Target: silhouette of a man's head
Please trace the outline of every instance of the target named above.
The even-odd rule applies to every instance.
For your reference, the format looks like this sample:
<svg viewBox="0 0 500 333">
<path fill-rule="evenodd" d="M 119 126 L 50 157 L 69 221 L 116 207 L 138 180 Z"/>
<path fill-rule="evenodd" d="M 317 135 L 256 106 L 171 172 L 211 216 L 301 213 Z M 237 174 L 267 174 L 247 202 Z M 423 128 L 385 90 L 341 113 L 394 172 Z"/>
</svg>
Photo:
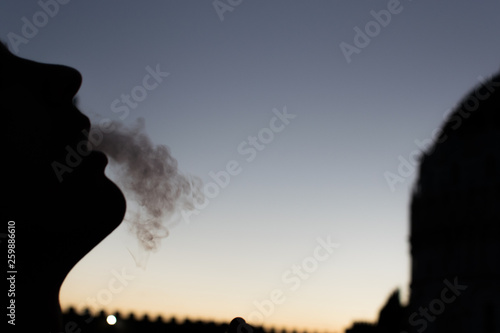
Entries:
<svg viewBox="0 0 500 333">
<path fill-rule="evenodd" d="M 10 53 L 3 43 L 0 47 L 0 105 L 3 122 L 4 161 L 6 165 L 3 182 L 6 196 L 3 222 L 15 221 L 16 231 L 16 275 L 17 326 L 49 331 L 57 329 L 59 308 L 58 295 L 60 286 L 67 274 L 76 263 L 121 223 L 125 210 L 125 201 L 121 192 L 103 173 L 107 160 L 104 154 L 86 149 L 86 142 L 90 124 L 89 119 L 78 110 L 73 101 L 82 81 L 80 73 L 74 69 L 66 66 L 44 64 L 20 58 Z"/>
</svg>

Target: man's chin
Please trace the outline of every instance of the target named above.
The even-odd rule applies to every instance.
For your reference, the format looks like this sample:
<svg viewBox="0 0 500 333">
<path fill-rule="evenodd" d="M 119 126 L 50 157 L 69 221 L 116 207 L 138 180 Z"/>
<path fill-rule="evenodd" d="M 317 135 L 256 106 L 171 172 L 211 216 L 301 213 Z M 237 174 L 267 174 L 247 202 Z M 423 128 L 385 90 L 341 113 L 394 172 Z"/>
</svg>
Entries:
<svg viewBox="0 0 500 333">
<path fill-rule="evenodd" d="M 72 257 L 72 261 L 79 260 L 89 252 L 117 228 L 121 223 L 124 217 L 126 209 L 126 203 L 124 195 L 114 182 L 105 176 L 103 172 L 90 174 L 83 169 L 81 177 L 76 177 L 70 186 L 71 190 L 64 200 L 68 206 L 64 213 L 67 217 L 62 228 L 65 234 L 60 236 L 65 237 L 73 242 L 67 243 L 73 250 Z"/>
<path fill-rule="evenodd" d="M 124 217 L 126 209 L 126 201 L 123 194 L 116 184 L 111 181 L 107 177 L 103 177 L 102 183 L 99 187 L 99 191 L 98 192 L 91 202 L 93 202 L 94 207 L 89 212 L 88 220 L 91 225 L 90 227 L 95 235 L 94 242 L 98 242 L 94 246 L 96 245 L 104 239 L 120 225 Z"/>
</svg>

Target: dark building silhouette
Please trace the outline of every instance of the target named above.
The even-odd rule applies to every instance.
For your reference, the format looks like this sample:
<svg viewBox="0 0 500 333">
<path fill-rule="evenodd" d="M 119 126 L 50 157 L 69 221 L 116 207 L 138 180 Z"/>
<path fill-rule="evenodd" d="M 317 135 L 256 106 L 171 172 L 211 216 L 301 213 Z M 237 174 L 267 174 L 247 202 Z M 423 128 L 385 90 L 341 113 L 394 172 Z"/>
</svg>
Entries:
<svg viewBox="0 0 500 333">
<path fill-rule="evenodd" d="M 395 332 L 400 333 L 401 328 L 405 326 L 404 319 L 406 315 L 406 308 L 401 305 L 399 297 L 399 290 L 395 290 L 390 296 L 387 302 L 380 311 L 379 317 L 377 323 L 359 322 L 354 323 L 352 327 L 346 330 L 346 333 L 362 333 Z"/>
<path fill-rule="evenodd" d="M 397 293 L 393 294 L 382 310 L 377 324 L 355 323 L 346 333 L 373 332 L 422 332 L 431 333 L 454 332 L 500 333 L 500 73 L 491 79 L 477 86 L 461 101 L 446 121 L 432 146 L 421 156 L 418 179 L 413 189 L 411 205 L 410 243 L 412 264 L 411 273 L 411 291 L 409 305 L 400 306 Z"/>
<path fill-rule="evenodd" d="M 449 331 L 458 332 L 500 332 L 500 164 L 500 74 L 491 81 L 480 85 L 467 96 L 445 124 L 441 136 L 431 150 L 424 155 L 421 162 L 419 179 L 414 189 L 411 207 L 411 232 L 412 278 L 409 310 L 411 315 L 418 310 L 410 324 L 420 331 L 424 329 L 429 333 Z M 427 307 L 430 315 L 420 314 L 420 307 Z"/>
</svg>

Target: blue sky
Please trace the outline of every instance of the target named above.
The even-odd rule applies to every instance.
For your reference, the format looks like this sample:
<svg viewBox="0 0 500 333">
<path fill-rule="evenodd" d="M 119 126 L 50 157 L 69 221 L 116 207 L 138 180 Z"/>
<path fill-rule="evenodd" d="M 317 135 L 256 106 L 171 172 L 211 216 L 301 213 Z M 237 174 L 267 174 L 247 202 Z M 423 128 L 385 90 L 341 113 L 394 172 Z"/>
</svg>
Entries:
<svg viewBox="0 0 500 333">
<path fill-rule="evenodd" d="M 113 112 L 112 103 L 142 84 L 148 67 L 170 73 L 135 106 L 123 120 L 128 125 L 144 117 L 146 129 L 154 144 L 168 145 L 182 172 L 200 177 L 206 184 L 213 181 L 209 173 L 224 170 L 230 161 L 236 161 L 241 169 L 191 222 L 178 224 L 163 241 L 159 251 L 150 255 L 146 270 L 136 267 L 127 249 L 134 241 L 124 228 L 119 228 L 76 266 L 65 282 L 61 295 L 62 306 L 82 306 L 101 295 L 97 305 L 107 309 L 171 316 L 225 320 L 259 311 L 266 325 L 341 331 L 355 319 L 374 320 L 392 290 L 400 287 L 405 301 L 409 288 L 408 206 L 415 173 L 397 174 L 402 159 L 406 160 L 440 126 L 444 116 L 470 88 L 499 69 L 499 2 L 423 1 L 220 1 L 231 9 L 219 15 L 212 1 L 70 1 L 63 5 L 54 1 L 28 2 L 9 0 L 0 3 L 0 36 L 19 56 L 42 62 L 65 64 L 80 70 L 84 79 L 79 95 L 81 109 L 96 123 L 101 119 L 120 120 L 121 113 Z M 270 139 L 251 161 L 237 150 L 239 145 L 269 128 L 272 118 L 285 109 L 295 117 Z M 282 278 L 296 265 L 311 270 L 301 281 L 296 291 Z M 327 238 L 341 245 L 314 267 L 315 249 Z M 110 281 L 125 270 L 131 278 L 110 294 Z M 22 34 L 26 20 L 39 25 L 29 38 Z M 358 48 L 348 58 L 341 49 L 342 42 Z M 386 178 L 387 172 L 403 177 L 391 187 Z M 23 43 L 12 43 L 13 33 L 25 39 Z M 359 30 L 365 33 L 364 45 L 356 35 Z M 263 304 L 274 298 L 272 311 Z M 45 9 L 53 15 L 36 14 Z M 375 17 L 385 17 L 382 25 Z"/>
</svg>

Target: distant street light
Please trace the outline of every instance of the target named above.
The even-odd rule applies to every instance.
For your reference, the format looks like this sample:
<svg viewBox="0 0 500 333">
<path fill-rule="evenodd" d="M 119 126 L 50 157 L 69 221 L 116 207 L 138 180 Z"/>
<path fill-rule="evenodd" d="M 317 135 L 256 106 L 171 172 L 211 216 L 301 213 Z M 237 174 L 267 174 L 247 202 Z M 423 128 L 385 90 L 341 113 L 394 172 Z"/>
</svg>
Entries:
<svg viewBox="0 0 500 333">
<path fill-rule="evenodd" d="M 117 321 L 116 317 L 113 315 L 108 315 L 106 320 L 109 325 L 115 325 Z"/>
</svg>

